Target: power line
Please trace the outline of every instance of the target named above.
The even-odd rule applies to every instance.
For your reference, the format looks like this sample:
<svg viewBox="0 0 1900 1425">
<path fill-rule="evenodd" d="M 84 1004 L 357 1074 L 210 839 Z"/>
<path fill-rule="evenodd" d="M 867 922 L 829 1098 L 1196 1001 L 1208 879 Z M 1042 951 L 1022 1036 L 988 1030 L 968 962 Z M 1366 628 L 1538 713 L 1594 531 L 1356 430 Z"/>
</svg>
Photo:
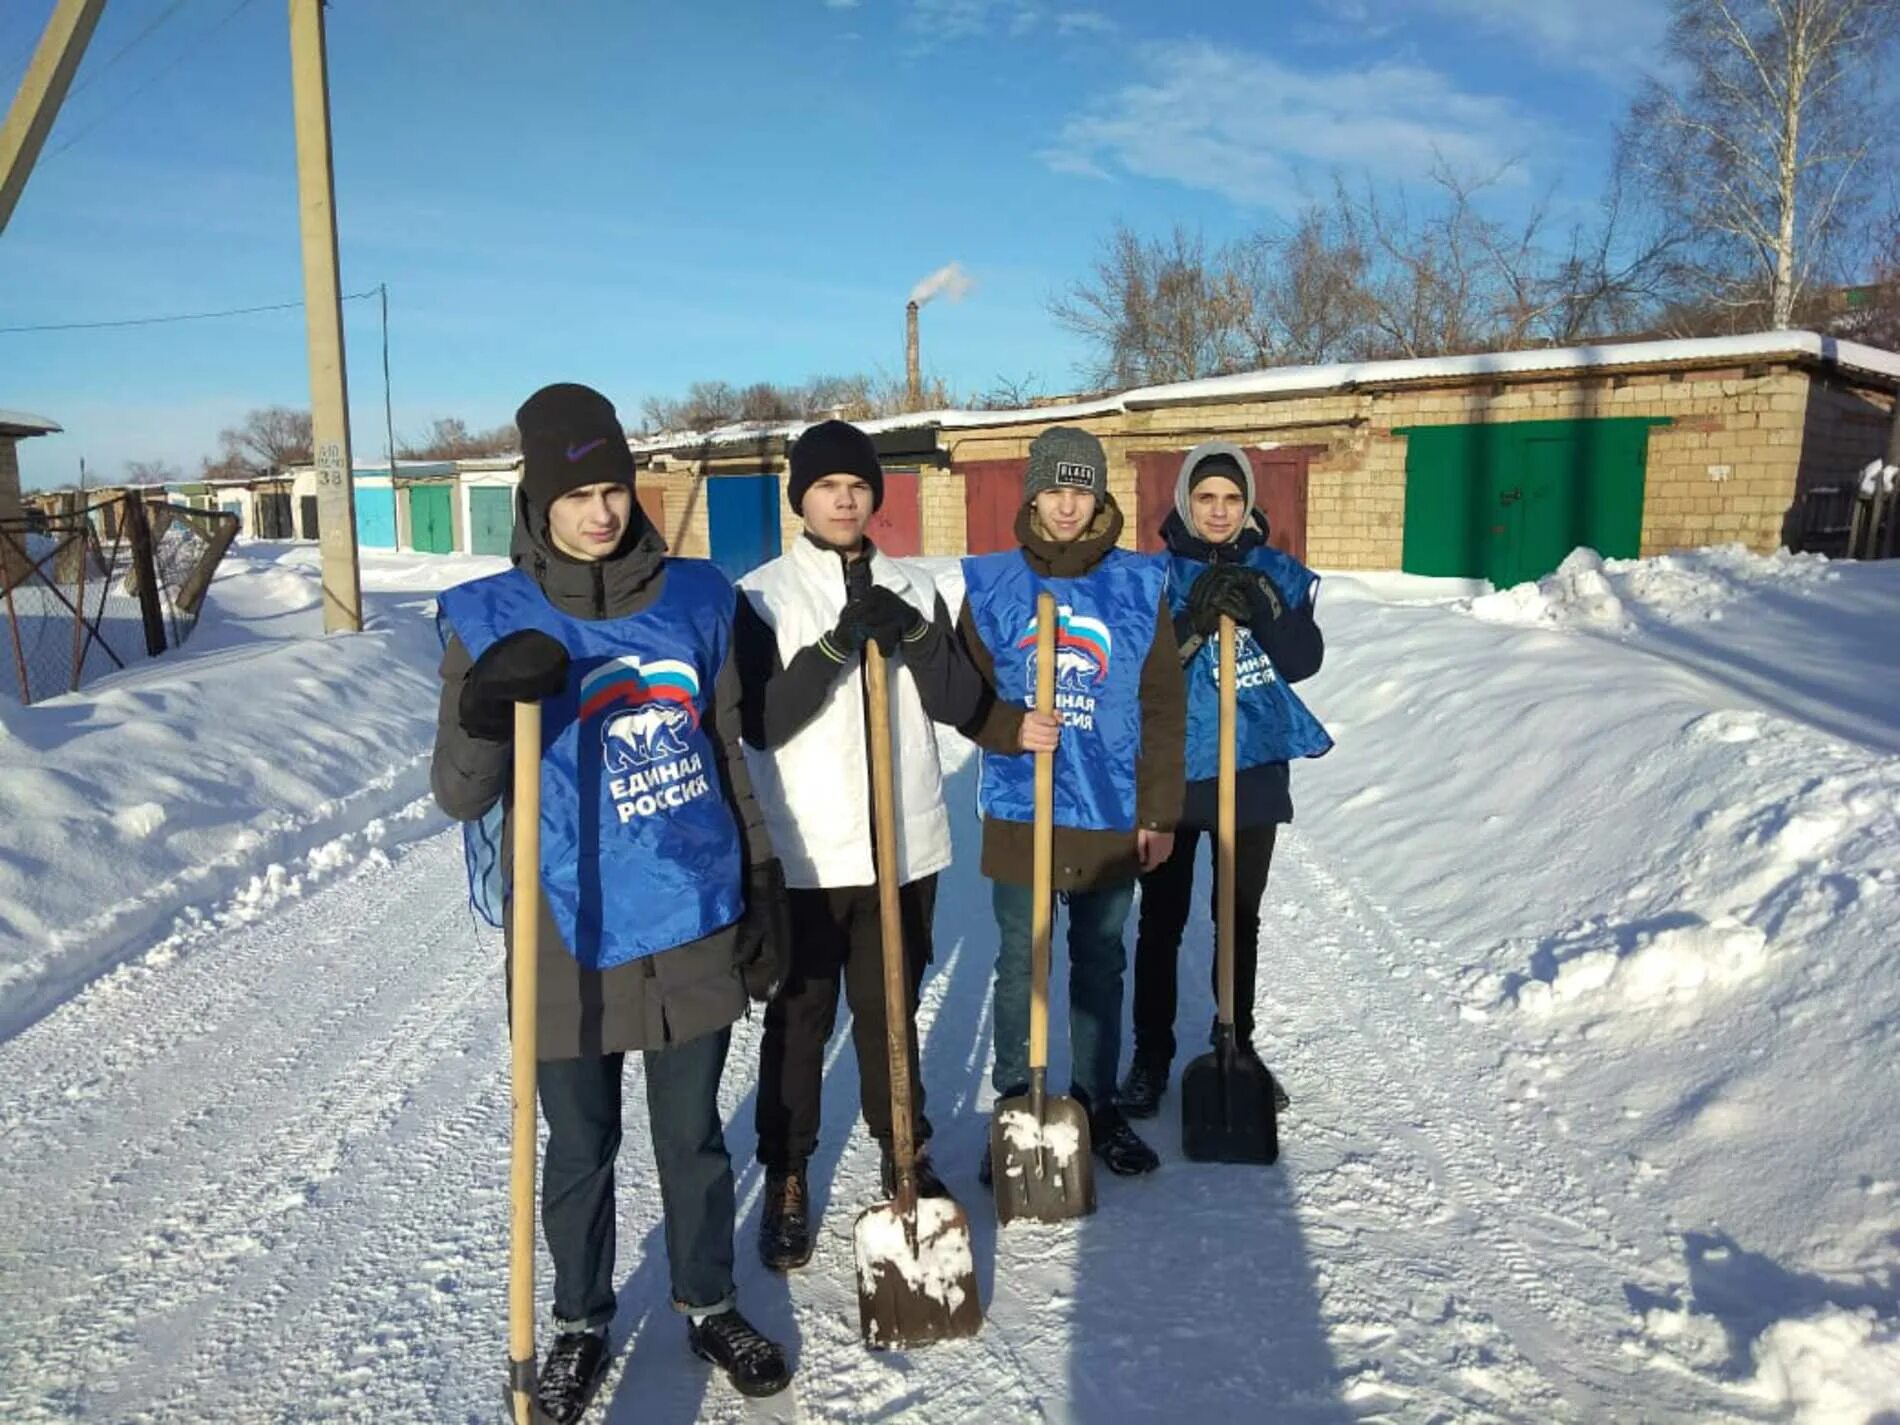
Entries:
<svg viewBox="0 0 1900 1425">
<path fill-rule="evenodd" d="M 223 318 L 299 309 L 306 305 L 301 301 L 211 311 L 139 318 L 0 327 L 0 335 L 11 334 L 135 327 Z M 340 300 L 345 301 L 378 297 L 381 287 L 343 295 Z"/>
<path fill-rule="evenodd" d="M 94 120 L 45 153 L 40 160 L 42 164 L 69 149 L 124 109 L 134 100 L 149 90 L 187 59 L 202 51 L 202 46 L 252 4 L 256 0 L 240 0 L 222 18 L 198 35 L 195 41 L 150 75 L 146 81 L 127 92 L 118 103 L 105 108 Z"/>
<path fill-rule="evenodd" d="M 99 77 L 154 34 L 190 0 L 173 0 L 136 35 L 109 58 L 80 77 L 78 82 L 69 90 L 66 97 L 68 101 L 85 89 Z"/>
</svg>

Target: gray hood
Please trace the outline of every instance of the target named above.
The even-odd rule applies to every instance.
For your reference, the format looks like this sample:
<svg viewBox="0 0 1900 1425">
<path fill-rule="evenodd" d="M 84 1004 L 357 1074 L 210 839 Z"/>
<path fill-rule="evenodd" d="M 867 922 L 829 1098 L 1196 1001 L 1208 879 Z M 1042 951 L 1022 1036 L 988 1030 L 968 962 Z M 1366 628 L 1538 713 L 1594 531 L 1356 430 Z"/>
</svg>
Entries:
<svg viewBox="0 0 1900 1425">
<path fill-rule="evenodd" d="M 1240 447 L 1226 441 L 1210 440 L 1198 445 L 1188 452 L 1178 473 L 1173 505 L 1184 526 L 1191 532 L 1195 527 L 1190 506 L 1190 483 L 1194 472 L 1202 462 L 1216 455 L 1227 456 L 1236 462 L 1243 476 L 1243 493 L 1247 509 L 1251 511 L 1257 507 L 1257 494 L 1255 476 L 1250 460 Z M 1242 528 L 1246 527 L 1247 521 L 1242 521 Z"/>
</svg>

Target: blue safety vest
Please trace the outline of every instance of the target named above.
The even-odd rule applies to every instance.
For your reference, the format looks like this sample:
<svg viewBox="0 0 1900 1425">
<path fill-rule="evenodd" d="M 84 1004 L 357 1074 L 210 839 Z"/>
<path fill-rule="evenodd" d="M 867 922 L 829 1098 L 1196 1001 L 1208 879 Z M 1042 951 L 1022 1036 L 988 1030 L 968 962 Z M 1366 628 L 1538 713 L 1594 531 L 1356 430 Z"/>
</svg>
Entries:
<svg viewBox="0 0 1900 1425">
<path fill-rule="evenodd" d="M 694 941 L 737 919 L 743 910 L 741 848 L 710 739 L 701 726 L 730 643 L 735 595 L 726 577 L 707 561 L 667 559 L 659 599 L 638 613 L 616 619 L 582 620 L 558 611 L 526 572 L 517 569 L 448 589 L 439 598 L 439 617 L 475 658 L 508 633 L 537 628 L 562 643 L 572 659 L 568 687 L 544 704 L 541 758 L 541 886 L 565 946 L 585 968 L 606 969 Z M 472 901 L 491 923 L 499 925 L 499 822 L 465 824 Z"/>
<path fill-rule="evenodd" d="M 1335 745 L 1323 727 L 1276 671 L 1269 656 L 1246 627 L 1240 627 L 1236 641 L 1236 764 L 1238 769 L 1324 754 Z M 1187 780 L 1200 781 L 1218 776 L 1219 686 L 1219 636 L 1209 636 L 1184 668 L 1188 697 Z M 1315 598 L 1319 580 L 1300 561 L 1264 543 L 1250 550 L 1240 562 L 1271 577 L 1291 608 Z M 1177 553 L 1170 557 L 1169 600 L 1176 614 L 1185 610 L 1191 585 L 1210 565 Z"/>
<path fill-rule="evenodd" d="M 1151 648 L 1167 571 L 1159 558 L 1113 549 L 1090 573 L 1075 579 L 1046 578 L 1033 571 L 1020 550 L 963 559 L 966 599 L 977 631 L 993 657 L 996 692 L 1003 701 L 1035 707 L 1038 593 L 1047 587 L 1059 607 L 1055 707 L 1065 725 L 1055 758 L 1054 823 L 1077 829 L 1132 831 L 1136 823 L 1136 764 L 1141 751 L 1140 674 Z M 984 752 L 978 789 L 983 815 L 1026 823 L 1034 820 L 1034 756 Z"/>
</svg>

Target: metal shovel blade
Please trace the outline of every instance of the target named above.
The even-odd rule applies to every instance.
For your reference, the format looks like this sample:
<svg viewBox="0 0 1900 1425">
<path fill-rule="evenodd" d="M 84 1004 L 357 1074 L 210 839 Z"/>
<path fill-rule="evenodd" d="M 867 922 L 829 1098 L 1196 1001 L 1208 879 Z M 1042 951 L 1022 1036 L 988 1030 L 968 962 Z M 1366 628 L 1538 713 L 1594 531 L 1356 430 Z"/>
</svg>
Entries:
<svg viewBox="0 0 1900 1425">
<path fill-rule="evenodd" d="M 968 1216 L 954 1200 L 947 1198 L 918 1198 L 914 1216 L 908 1218 L 896 1201 L 875 1204 L 860 1213 L 854 1230 L 862 1337 L 870 1349 L 900 1349 L 977 1335 L 983 1323 Z"/>
<path fill-rule="evenodd" d="M 1068 1096 L 1037 1096 L 1025 1094 L 999 1100 L 995 1105 L 990 1141 L 994 1193 L 999 1223 L 1006 1224 L 1018 1218 L 1052 1222 L 1087 1216 L 1095 1210 L 1090 1131 L 1086 1112 L 1077 1100 Z"/>
<path fill-rule="evenodd" d="M 1279 1150 L 1273 1080 L 1264 1065 L 1251 1055 L 1241 1054 L 1234 1044 L 1232 1026 L 1222 1026 L 1215 1049 L 1188 1063 L 1181 1079 L 1182 1142 L 1184 1157 L 1199 1162 L 1270 1164 L 1277 1160 Z"/>
</svg>

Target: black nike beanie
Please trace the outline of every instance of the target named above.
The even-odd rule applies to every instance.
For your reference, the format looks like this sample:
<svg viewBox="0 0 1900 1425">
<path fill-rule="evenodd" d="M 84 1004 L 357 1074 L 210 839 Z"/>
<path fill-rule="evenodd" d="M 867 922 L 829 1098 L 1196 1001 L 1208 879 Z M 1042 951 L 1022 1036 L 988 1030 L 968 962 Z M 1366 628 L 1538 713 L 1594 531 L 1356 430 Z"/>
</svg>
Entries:
<svg viewBox="0 0 1900 1425">
<path fill-rule="evenodd" d="M 577 383 L 558 383 L 542 387 L 524 402 L 515 415 L 523 456 L 522 492 L 532 506 L 545 511 L 554 501 L 575 488 L 602 483 L 617 483 L 633 487 L 635 475 L 632 456 L 613 404 L 601 393 Z"/>
</svg>

